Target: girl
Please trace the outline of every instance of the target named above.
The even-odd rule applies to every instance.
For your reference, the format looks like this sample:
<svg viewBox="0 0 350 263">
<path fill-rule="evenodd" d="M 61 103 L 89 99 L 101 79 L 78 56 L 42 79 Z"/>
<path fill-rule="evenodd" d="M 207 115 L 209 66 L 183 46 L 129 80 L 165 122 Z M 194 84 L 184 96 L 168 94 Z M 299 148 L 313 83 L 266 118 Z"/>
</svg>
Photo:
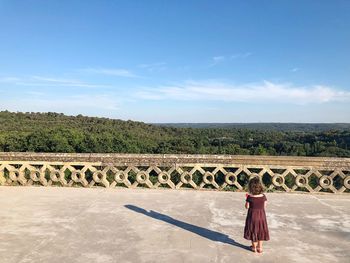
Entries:
<svg viewBox="0 0 350 263">
<path fill-rule="evenodd" d="M 269 233 L 266 218 L 265 209 L 267 200 L 265 195 L 263 193 L 263 187 L 259 177 L 254 177 L 248 182 L 248 187 L 249 195 L 247 195 L 245 206 L 248 211 L 245 224 L 244 235 L 245 239 L 251 240 L 252 244 L 251 248 L 253 252 L 263 253 L 262 242 L 263 240 L 268 241 L 269 239 Z"/>
</svg>

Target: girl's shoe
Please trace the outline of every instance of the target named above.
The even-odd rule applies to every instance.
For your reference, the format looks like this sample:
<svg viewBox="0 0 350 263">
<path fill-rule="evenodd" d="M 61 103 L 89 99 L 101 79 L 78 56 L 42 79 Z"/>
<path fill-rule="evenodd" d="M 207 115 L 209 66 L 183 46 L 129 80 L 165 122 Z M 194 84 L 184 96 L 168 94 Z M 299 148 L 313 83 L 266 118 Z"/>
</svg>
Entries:
<svg viewBox="0 0 350 263">
<path fill-rule="evenodd" d="M 252 246 L 250 246 L 251 251 L 255 253 L 257 252 L 257 248 Z"/>
<path fill-rule="evenodd" d="M 257 247 L 256 250 L 258 253 L 263 253 L 263 249 L 259 247 Z"/>
</svg>

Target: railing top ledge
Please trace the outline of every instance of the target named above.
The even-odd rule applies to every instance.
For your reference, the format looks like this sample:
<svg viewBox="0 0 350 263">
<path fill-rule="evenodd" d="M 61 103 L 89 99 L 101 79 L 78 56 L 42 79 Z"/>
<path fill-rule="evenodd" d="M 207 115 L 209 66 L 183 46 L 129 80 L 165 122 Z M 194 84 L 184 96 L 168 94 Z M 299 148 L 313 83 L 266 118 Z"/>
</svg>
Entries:
<svg viewBox="0 0 350 263">
<path fill-rule="evenodd" d="M 155 165 L 190 164 L 197 164 L 195 163 L 206 164 L 243 165 L 266 165 L 287 166 L 327 168 L 350 169 L 350 158 L 316 157 L 275 156 L 262 156 L 240 155 L 213 155 L 183 154 L 127 154 L 105 153 L 44 153 L 22 152 L 0 152 L 0 161 L 15 162 L 52 162 L 56 163 L 71 162 L 77 163 L 82 162 L 91 162 L 103 165 L 107 164 L 138 165 Z"/>
</svg>

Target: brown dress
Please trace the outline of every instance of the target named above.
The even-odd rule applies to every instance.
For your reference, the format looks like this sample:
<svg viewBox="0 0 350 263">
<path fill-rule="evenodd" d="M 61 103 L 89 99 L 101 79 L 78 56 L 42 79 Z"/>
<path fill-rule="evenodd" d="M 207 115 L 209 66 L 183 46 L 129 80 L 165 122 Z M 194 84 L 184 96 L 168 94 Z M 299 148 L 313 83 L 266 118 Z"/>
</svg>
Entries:
<svg viewBox="0 0 350 263">
<path fill-rule="evenodd" d="M 264 206 L 265 201 L 267 200 L 265 195 L 260 197 L 256 197 L 248 196 L 246 200 L 249 204 L 249 207 L 246 219 L 244 233 L 244 238 L 256 242 L 260 240 L 264 240 L 265 241 L 269 240 L 269 234 L 266 217 Z"/>
</svg>

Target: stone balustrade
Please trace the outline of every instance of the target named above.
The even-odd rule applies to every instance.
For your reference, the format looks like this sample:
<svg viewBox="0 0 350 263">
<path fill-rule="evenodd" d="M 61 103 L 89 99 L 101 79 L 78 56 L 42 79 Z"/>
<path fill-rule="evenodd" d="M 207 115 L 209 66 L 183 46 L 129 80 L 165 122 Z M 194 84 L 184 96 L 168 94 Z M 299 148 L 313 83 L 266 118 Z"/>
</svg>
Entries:
<svg viewBox="0 0 350 263">
<path fill-rule="evenodd" d="M 167 154 L 163 155 L 145 154 L 94 154 L 54 153 L 26 153 L 2 152 L 0 156 L 0 185 L 32 185 L 55 186 L 81 186 L 86 187 L 101 186 L 110 188 L 117 187 L 123 187 L 134 188 L 138 187 L 182 189 L 184 188 L 244 191 L 250 176 L 258 176 L 262 179 L 267 191 L 294 191 L 315 192 L 350 193 L 350 158 L 331 158 L 268 156 L 211 155 L 177 155 Z"/>
</svg>

